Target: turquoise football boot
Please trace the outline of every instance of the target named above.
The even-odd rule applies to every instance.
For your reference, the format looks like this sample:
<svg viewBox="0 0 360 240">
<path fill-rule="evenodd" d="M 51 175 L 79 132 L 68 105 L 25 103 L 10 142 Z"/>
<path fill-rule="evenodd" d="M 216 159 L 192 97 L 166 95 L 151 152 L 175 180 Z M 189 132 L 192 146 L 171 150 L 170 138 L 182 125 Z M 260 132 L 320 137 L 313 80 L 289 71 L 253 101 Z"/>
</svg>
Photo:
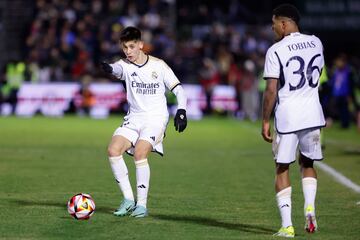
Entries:
<svg viewBox="0 0 360 240">
<path fill-rule="evenodd" d="M 130 216 L 133 217 L 138 218 L 142 218 L 148 216 L 148 210 L 144 207 L 140 205 L 138 205 L 138 207 L 137 205 L 133 211 Z"/>
<path fill-rule="evenodd" d="M 131 214 L 132 212 L 135 208 L 135 202 L 133 200 L 125 199 L 121 202 L 119 209 L 115 210 L 113 214 L 116 216 L 125 216 Z"/>
</svg>

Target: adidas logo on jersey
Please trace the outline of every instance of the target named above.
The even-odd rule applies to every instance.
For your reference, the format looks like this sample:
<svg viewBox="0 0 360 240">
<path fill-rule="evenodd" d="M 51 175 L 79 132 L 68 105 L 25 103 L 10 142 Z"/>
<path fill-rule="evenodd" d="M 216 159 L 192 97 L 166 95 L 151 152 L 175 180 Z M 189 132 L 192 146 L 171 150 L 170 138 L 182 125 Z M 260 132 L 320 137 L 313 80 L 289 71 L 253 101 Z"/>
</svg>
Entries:
<svg viewBox="0 0 360 240">
<path fill-rule="evenodd" d="M 135 76 L 137 76 L 136 72 L 134 72 L 130 75 L 134 77 Z"/>
<path fill-rule="evenodd" d="M 151 136 L 150 138 L 154 141 L 155 141 L 155 136 Z"/>
</svg>

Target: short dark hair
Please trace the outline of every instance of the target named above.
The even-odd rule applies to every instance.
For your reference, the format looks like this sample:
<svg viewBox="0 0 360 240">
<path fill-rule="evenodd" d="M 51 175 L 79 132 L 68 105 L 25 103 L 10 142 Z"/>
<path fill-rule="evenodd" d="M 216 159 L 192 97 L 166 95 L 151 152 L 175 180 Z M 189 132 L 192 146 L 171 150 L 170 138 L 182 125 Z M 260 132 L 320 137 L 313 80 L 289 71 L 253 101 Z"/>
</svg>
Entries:
<svg viewBox="0 0 360 240">
<path fill-rule="evenodd" d="M 125 42 L 135 40 L 141 40 L 141 32 L 138 28 L 130 26 L 131 27 L 127 27 L 122 30 L 120 36 L 120 40 L 121 42 Z"/>
<path fill-rule="evenodd" d="M 298 25 L 300 20 L 300 14 L 298 10 L 294 5 L 288 4 L 281 4 L 272 11 L 274 12 L 272 12 L 275 17 L 287 17 L 291 19 Z"/>
</svg>

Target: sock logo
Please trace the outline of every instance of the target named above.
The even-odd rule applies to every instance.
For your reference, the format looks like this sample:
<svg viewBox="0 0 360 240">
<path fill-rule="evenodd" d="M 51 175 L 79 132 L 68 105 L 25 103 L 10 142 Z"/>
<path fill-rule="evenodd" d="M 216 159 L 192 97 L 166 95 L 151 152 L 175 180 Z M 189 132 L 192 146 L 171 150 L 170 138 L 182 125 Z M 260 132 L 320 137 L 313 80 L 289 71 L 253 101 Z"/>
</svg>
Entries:
<svg viewBox="0 0 360 240">
<path fill-rule="evenodd" d="M 139 185 L 138 188 L 146 188 L 146 186 L 142 184 L 143 185 Z"/>
<path fill-rule="evenodd" d="M 280 208 L 287 207 L 291 207 L 287 204 L 285 204 L 280 207 Z"/>
</svg>

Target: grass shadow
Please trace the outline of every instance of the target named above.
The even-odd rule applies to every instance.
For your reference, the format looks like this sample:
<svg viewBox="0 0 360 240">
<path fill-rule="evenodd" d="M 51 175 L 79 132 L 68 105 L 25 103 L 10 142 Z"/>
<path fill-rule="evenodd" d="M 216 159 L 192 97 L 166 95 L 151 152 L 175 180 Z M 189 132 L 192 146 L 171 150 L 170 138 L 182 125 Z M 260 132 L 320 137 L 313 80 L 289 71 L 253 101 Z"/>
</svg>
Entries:
<svg viewBox="0 0 360 240">
<path fill-rule="evenodd" d="M 258 225 L 254 225 L 242 223 L 233 223 L 225 222 L 210 218 L 205 217 L 193 216 L 178 215 L 156 214 L 151 214 L 150 217 L 155 220 L 170 221 L 189 223 L 225 229 L 258 234 L 264 234 L 268 235 L 277 231 L 274 229 L 263 227 Z M 38 201 L 19 199 L 3 199 L 0 201 L 4 202 L 6 201 L 11 204 L 15 204 L 19 206 L 29 206 L 52 207 L 60 208 L 67 212 L 66 203 L 57 201 L 52 201 L 36 200 Z M 108 214 L 112 214 L 113 208 L 106 207 L 100 206 L 96 206 L 96 213 Z M 63 219 L 69 219 L 64 217 L 59 217 Z"/>
<path fill-rule="evenodd" d="M 360 155 L 360 149 L 347 149 L 343 151 L 344 155 L 348 155 L 353 156 Z"/>
<path fill-rule="evenodd" d="M 20 199 L 2 199 L 2 201 L 7 201 L 12 204 L 15 204 L 21 206 L 30 206 L 55 207 L 65 209 L 63 210 L 67 211 L 67 203 L 55 201 L 35 201 Z M 115 210 L 112 208 L 100 206 L 96 206 L 96 212 L 104 213 L 109 214 L 107 213 L 111 213 Z"/>
<path fill-rule="evenodd" d="M 257 225 L 253 225 L 240 223 L 234 223 L 224 222 L 209 218 L 204 217 L 192 216 L 173 215 L 157 214 L 151 214 L 151 217 L 155 219 L 161 220 L 181 222 L 187 223 L 191 223 L 200 225 L 221 228 L 231 230 L 235 230 L 244 232 L 260 234 L 268 234 L 276 232 L 274 229 L 263 227 Z"/>
</svg>

